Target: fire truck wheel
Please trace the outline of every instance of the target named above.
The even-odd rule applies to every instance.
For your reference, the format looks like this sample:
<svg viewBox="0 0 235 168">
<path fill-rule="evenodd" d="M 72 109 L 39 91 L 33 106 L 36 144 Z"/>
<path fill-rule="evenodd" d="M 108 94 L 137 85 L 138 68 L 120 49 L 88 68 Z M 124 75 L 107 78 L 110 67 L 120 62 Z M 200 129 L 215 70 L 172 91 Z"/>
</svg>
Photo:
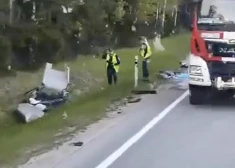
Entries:
<svg viewBox="0 0 235 168">
<path fill-rule="evenodd" d="M 209 88 L 208 87 L 198 86 L 193 85 L 189 85 L 189 89 L 190 93 L 189 97 L 189 101 L 191 105 L 199 105 L 206 104 L 207 100 L 208 102 L 208 98 Z"/>
</svg>

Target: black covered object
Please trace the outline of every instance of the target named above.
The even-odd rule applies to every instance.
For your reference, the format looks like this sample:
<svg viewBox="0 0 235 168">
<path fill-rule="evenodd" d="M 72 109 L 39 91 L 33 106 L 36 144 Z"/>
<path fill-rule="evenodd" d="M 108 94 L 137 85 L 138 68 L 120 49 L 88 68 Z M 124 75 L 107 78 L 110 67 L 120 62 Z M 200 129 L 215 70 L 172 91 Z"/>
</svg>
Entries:
<svg viewBox="0 0 235 168">
<path fill-rule="evenodd" d="M 64 95 L 64 93 L 62 92 L 60 92 L 52 94 L 48 94 L 47 92 L 39 91 L 37 94 L 35 99 L 42 101 L 39 103 L 45 105 L 50 108 L 51 107 L 56 107 L 66 102 L 68 98 L 68 95 Z"/>
</svg>

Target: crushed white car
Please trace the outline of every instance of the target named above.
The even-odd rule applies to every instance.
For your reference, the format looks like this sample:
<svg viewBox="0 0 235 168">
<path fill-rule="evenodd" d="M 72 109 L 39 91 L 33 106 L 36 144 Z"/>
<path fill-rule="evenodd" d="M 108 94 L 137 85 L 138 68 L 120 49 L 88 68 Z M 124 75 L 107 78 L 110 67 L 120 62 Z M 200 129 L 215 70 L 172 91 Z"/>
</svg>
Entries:
<svg viewBox="0 0 235 168">
<path fill-rule="evenodd" d="M 58 107 L 60 105 L 64 104 L 68 99 L 69 94 L 68 89 L 68 87 L 70 83 L 70 68 L 66 66 L 65 67 L 65 71 L 61 71 L 53 69 L 51 63 L 46 63 L 46 65 L 43 77 L 42 83 L 40 86 L 30 90 L 30 91 L 26 92 L 27 98 L 25 102 L 19 104 L 17 109 L 17 113 L 20 114 L 21 118 L 23 118 L 24 122 L 28 123 L 40 118 L 44 116 L 46 112 L 48 112 L 50 109 Z"/>
</svg>

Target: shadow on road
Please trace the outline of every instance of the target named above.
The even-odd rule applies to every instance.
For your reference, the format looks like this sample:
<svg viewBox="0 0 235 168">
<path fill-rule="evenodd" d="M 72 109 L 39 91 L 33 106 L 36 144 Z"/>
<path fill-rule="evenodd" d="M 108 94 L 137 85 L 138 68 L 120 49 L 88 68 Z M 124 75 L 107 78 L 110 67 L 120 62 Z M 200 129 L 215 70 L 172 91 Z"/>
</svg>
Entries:
<svg viewBox="0 0 235 168">
<path fill-rule="evenodd" d="M 219 107 L 224 107 L 222 106 L 230 107 L 234 106 L 235 108 L 235 98 L 229 98 L 231 99 L 227 98 L 216 98 L 218 99 L 213 99 L 208 102 L 208 105 Z"/>
</svg>

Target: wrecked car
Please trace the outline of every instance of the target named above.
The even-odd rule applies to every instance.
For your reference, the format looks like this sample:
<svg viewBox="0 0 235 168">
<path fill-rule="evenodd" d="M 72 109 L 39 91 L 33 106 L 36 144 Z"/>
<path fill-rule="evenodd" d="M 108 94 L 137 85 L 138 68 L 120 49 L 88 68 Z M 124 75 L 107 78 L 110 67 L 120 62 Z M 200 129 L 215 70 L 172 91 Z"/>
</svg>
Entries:
<svg viewBox="0 0 235 168">
<path fill-rule="evenodd" d="M 70 81 L 70 68 L 66 66 L 65 67 L 65 71 L 61 71 L 53 69 L 51 63 L 46 63 L 46 66 L 44 72 L 43 79 L 41 85 L 37 87 L 32 89 L 24 94 L 25 98 L 23 102 L 18 105 L 17 112 L 23 120 L 27 123 L 33 121 L 42 117 L 49 111 L 52 109 L 57 107 L 65 103 L 68 99 L 69 94 L 68 89 L 68 88 Z"/>
</svg>

